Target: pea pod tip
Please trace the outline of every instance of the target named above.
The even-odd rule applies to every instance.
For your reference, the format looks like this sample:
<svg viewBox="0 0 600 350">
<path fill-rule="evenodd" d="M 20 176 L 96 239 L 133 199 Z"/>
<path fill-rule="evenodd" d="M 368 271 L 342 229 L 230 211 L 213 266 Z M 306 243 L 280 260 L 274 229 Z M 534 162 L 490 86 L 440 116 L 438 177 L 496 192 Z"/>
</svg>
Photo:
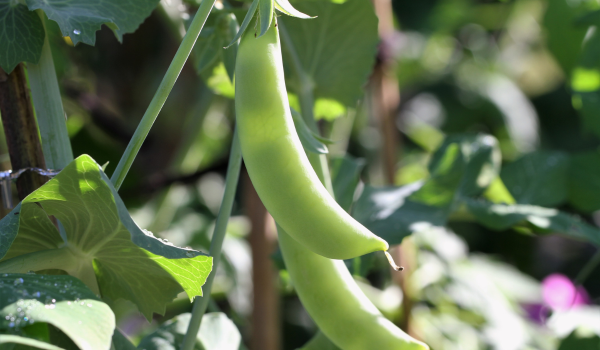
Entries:
<svg viewBox="0 0 600 350">
<path fill-rule="evenodd" d="M 384 251 L 389 263 L 394 270 L 397 271 L 403 271 L 404 269 L 404 267 L 402 266 L 398 266 L 393 259 L 391 255 L 388 251 Z"/>
</svg>

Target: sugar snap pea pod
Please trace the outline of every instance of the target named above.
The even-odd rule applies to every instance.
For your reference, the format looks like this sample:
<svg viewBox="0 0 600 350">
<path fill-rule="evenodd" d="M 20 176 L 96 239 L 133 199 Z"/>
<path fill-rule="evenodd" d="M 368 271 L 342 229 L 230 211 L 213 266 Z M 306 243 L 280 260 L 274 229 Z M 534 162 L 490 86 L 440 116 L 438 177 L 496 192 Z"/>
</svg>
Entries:
<svg viewBox="0 0 600 350">
<path fill-rule="evenodd" d="M 296 242 L 293 238 L 278 226 L 279 242 L 285 264 L 300 300 L 321 331 L 336 345 L 343 350 L 364 350 L 368 349 L 387 350 L 422 350 L 429 349 L 427 345 L 412 338 L 383 316 L 364 294 L 351 276 L 343 261 L 328 259 L 312 252 Z"/>
<path fill-rule="evenodd" d="M 244 35 L 238 49 L 235 73 L 235 101 L 237 124 L 244 162 L 254 186 L 263 203 L 274 218 L 292 237 L 312 251 L 331 259 L 348 259 L 375 251 L 388 249 L 387 242 L 375 235 L 355 220 L 338 205 L 323 186 L 310 164 L 295 130 L 286 91 L 279 38 L 276 26 L 272 24 L 267 33 L 257 39 L 251 30 Z"/>
</svg>

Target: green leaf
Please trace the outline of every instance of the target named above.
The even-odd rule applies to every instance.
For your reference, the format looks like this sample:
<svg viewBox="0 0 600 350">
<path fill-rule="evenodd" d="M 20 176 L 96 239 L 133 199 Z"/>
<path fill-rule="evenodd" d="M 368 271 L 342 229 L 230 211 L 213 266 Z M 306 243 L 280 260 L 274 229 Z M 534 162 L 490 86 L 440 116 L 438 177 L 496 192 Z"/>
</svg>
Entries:
<svg viewBox="0 0 600 350">
<path fill-rule="evenodd" d="M 225 48 L 228 48 L 238 41 L 246 30 L 255 13 L 259 3 L 259 0 L 253 0 L 253 1 L 237 33 L 232 40 Z"/>
<path fill-rule="evenodd" d="M 319 120 L 322 119 L 330 121 L 342 116 L 346 113 L 346 107 L 340 103 L 332 99 L 320 98 L 315 101 L 314 110 L 315 119 Z"/>
<path fill-rule="evenodd" d="M 306 19 L 311 18 L 315 18 L 310 16 L 309 16 L 297 10 L 290 4 L 288 0 L 275 0 L 275 7 L 280 11 L 289 16 Z"/>
<path fill-rule="evenodd" d="M 115 349 L 116 350 L 135 350 L 136 346 L 131 343 L 121 332 L 119 329 L 115 329 L 114 333 L 112 337 L 112 344 L 114 345 Z"/>
<path fill-rule="evenodd" d="M 29 11 L 27 7 L 14 0 L 0 0 L 0 66 L 6 73 L 10 73 L 20 62 L 25 61 L 32 63 L 37 63 L 40 58 L 45 36 L 45 32 L 41 21 L 38 15 L 34 12 Z"/>
<path fill-rule="evenodd" d="M 240 27 L 235 15 L 233 13 L 222 16 L 218 22 L 219 34 L 220 32 L 222 40 L 221 45 L 223 47 L 233 40 Z M 231 46 L 227 49 L 223 48 L 222 55 L 223 55 L 222 59 L 231 82 L 233 82 L 238 45 L 236 44 Z"/>
<path fill-rule="evenodd" d="M 576 208 L 584 212 L 591 212 L 600 209 L 600 198 L 597 194 L 600 189 L 600 152 L 590 152 L 588 153 L 572 155 L 569 170 L 569 177 L 568 181 L 569 193 L 569 202 Z"/>
<path fill-rule="evenodd" d="M 160 0 L 129 0 L 125 2 L 118 0 L 97 0 L 93 1 L 85 0 L 25 0 L 30 10 L 41 9 L 45 12 L 48 18 L 57 22 L 61 30 L 63 36 L 69 36 L 75 46 L 79 41 L 91 45 L 95 44 L 96 31 L 100 30 L 103 24 L 109 26 L 114 32 L 119 41 L 122 41 L 124 34 L 134 32 L 144 20 L 148 17 L 158 4 Z"/>
<path fill-rule="evenodd" d="M 569 158 L 568 154 L 561 152 L 541 151 L 527 154 L 515 161 L 505 166 L 501 172 L 501 178 L 509 191 L 518 203 L 523 204 L 530 204 L 550 207 L 558 205 L 566 200 L 568 193 L 567 182 L 568 184 L 569 162 Z"/>
<path fill-rule="evenodd" d="M 202 294 L 201 288 L 212 267 L 212 258 L 195 251 L 179 248 L 155 238 L 150 232 L 142 231 L 131 218 L 112 184 L 96 162 L 87 155 L 82 155 L 72 162 L 55 177 L 23 200 L 21 206 L 19 227 L 11 226 L 18 234 L 4 259 L 19 259 L 20 255 L 30 253 L 43 254 L 56 252 L 56 259 L 33 266 L 24 265 L 25 270 L 62 269 L 80 278 L 90 285 L 98 285 L 103 298 L 114 301 L 120 298 L 132 301 L 149 320 L 153 312 L 164 313 L 166 303 L 170 302 L 183 289 L 191 299 Z M 55 216 L 65 227 L 67 242 L 66 246 L 49 218 L 50 214 Z M 22 261 L 33 264 L 35 260 L 28 256 Z M 15 220 L 9 217 L 0 221 L 2 226 L 5 220 Z M 0 264 L 9 264 L 11 260 Z"/>
<path fill-rule="evenodd" d="M 0 221 L 0 260 L 5 256 L 12 244 L 17 234 L 19 226 L 19 214 L 21 210 L 21 202 L 17 206 Z"/>
<path fill-rule="evenodd" d="M 47 323 L 53 325 L 64 333 L 81 349 L 109 349 L 115 325 L 115 316 L 109 307 L 104 303 L 78 279 L 71 276 L 61 275 L 9 274 L 2 274 L 0 278 L 0 331 L 11 332 L 17 332 L 36 323 Z"/>
<path fill-rule="evenodd" d="M 278 19 L 284 26 L 280 25 L 283 47 L 284 62 L 298 61 L 303 71 L 314 84 L 314 98 L 327 98 L 335 100 L 346 106 L 354 107 L 357 101 L 363 94 L 362 89 L 372 71 L 379 41 L 377 25 L 378 21 L 370 0 L 349 0 L 342 4 L 338 4 L 327 1 L 304 1 L 295 3 L 296 8 L 303 13 L 315 14 L 319 17 L 309 21 L 290 17 L 282 17 Z M 297 86 L 298 84 L 292 80 L 288 86 Z"/>
<path fill-rule="evenodd" d="M 600 337 L 592 332 L 585 332 L 574 330 L 569 336 L 562 340 L 557 350 L 596 350 L 600 349 Z"/>
<path fill-rule="evenodd" d="M 208 70 L 212 70 L 217 65 L 219 61 L 222 48 L 221 41 L 215 28 L 208 27 L 203 29 L 193 49 L 196 53 L 195 57 L 196 63 L 196 69 L 198 73 L 203 73 Z"/>
<path fill-rule="evenodd" d="M 304 121 L 303 117 L 297 111 L 292 108 L 290 108 L 294 123 L 296 131 L 305 150 L 313 153 L 320 154 L 327 154 L 328 150 L 326 146 L 318 140 L 309 128 Z"/>
<path fill-rule="evenodd" d="M 483 134 L 473 135 L 458 135 L 447 136 L 441 146 L 433 155 L 429 165 L 430 173 L 434 173 L 440 162 L 446 155 L 446 150 L 448 146 L 458 145 L 463 159 L 467 164 L 464 173 L 462 182 L 459 189 L 460 194 L 466 196 L 477 196 L 482 194 L 483 192 L 499 174 L 501 159 L 501 154 L 499 149 L 497 140 L 492 136 Z"/>
<path fill-rule="evenodd" d="M 581 52 L 583 42 L 587 29 L 585 26 L 576 26 L 575 21 L 582 13 L 585 9 L 585 1 L 578 2 L 562 0 L 549 0 L 546 13 L 544 17 L 543 24 L 546 29 L 547 37 L 547 47 L 556 59 L 566 75 L 570 75 L 573 68 L 577 65 Z"/>
<path fill-rule="evenodd" d="M 550 233 L 559 233 L 570 237 L 588 241 L 596 245 L 600 245 L 600 229 L 588 224 L 577 217 L 567 214 L 556 209 L 552 209 L 529 205 L 515 205 L 495 204 L 484 201 L 471 199 L 465 199 L 468 210 L 473 214 L 479 223 L 491 229 L 498 230 L 505 230 L 514 226 L 528 224 L 532 232 L 543 234 Z"/>
<path fill-rule="evenodd" d="M 298 350 L 341 350 L 337 346 L 330 341 L 321 331 L 317 331 L 317 332 L 311 339 L 311 340 Z"/>
<path fill-rule="evenodd" d="M 62 348 L 53 345 L 45 342 L 25 337 L 14 335 L 0 334 L 0 348 L 5 349 L 6 344 L 17 344 L 40 349 L 49 350 L 62 350 Z M 6 350 L 13 348 L 10 347 Z"/>
<path fill-rule="evenodd" d="M 438 158 L 437 164 L 432 169 L 432 177 L 425 182 L 420 181 L 401 187 L 387 187 L 377 188 L 367 185 L 353 208 L 353 216 L 369 229 L 387 241 L 391 245 L 400 243 L 404 237 L 423 228 L 423 222 L 428 226 L 441 226 L 445 225 L 458 189 L 462 181 L 466 165 L 458 144 L 454 143 L 444 148 L 444 154 Z"/>
<path fill-rule="evenodd" d="M 330 161 L 330 165 L 333 188 L 336 200 L 341 207 L 348 211 L 349 211 L 353 203 L 356 189 L 360 181 L 360 174 L 367 163 L 362 159 L 357 159 L 347 155 L 347 156 L 335 158 Z"/>
<path fill-rule="evenodd" d="M 274 8 L 273 1 L 275 0 L 260 0 L 259 5 L 260 32 L 259 37 L 265 34 L 269 28 L 271 24 L 273 17 L 273 12 Z"/>
<path fill-rule="evenodd" d="M 210 313 L 203 315 L 194 350 L 238 350 L 241 343 L 241 336 L 235 324 L 223 313 Z M 184 313 L 166 322 L 155 331 L 142 339 L 137 349 L 156 350 L 179 349 L 180 345 L 187 330 L 191 315 L 190 313 Z"/>
</svg>

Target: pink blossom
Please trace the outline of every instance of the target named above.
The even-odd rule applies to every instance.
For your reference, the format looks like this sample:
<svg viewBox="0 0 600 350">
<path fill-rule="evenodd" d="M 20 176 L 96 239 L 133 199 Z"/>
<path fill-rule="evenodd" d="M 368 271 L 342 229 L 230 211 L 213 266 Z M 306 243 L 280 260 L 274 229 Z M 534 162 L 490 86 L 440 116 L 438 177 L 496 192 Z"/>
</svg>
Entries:
<svg viewBox="0 0 600 350">
<path fill-rule="evenodd" d="M 553 274 L 546 277 L 542 282 L 542 291 L 544 303 L 552 309 L 559 311 L 565 311 L 575 306 L 589 303 L 589 297 L 583 286 L 576 287 L 569 278 L 561 274 Z"/>
</svg>

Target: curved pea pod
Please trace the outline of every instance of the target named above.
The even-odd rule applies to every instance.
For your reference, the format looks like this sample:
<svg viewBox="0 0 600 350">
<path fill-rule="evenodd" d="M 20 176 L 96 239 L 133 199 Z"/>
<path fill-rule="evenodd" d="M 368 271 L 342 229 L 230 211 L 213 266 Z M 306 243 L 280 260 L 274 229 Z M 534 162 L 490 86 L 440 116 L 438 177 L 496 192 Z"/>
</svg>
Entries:
<svg viewBox="0 0 600 350">
<path fill-rule="evenodd" d="M 300 243 L 313 252 L 332 259 L 348 259 L 375 251 L 388 249 L 388 243 L 372 233 L 341 208 L 329 194 L 312 168 L 295 130 L 286 91 L 278 30 L 273 24 L 264 36 L 256 38 L 250 30 L 243 37 L 238 49 L 235 74 L 235 100 L 237 124 L 244 162 L 254 186 L 264 205 L 281 227 Z"/>
<path fill-rule="evenodd" d="M 306 249 L 278 227 L 279 237 L 279 242 L 285 263 L 297 293 L 303 305 L 320 329 L 330 341 L 343 350 L 363 350 L 367 349 L 388 350 L 424 350 L 429 349 L 427 345 L 409 336 L 381 314 L 378 310 L 362 292 L 350 274 L 343 261 L 327 259 Z"/>
</svg>

